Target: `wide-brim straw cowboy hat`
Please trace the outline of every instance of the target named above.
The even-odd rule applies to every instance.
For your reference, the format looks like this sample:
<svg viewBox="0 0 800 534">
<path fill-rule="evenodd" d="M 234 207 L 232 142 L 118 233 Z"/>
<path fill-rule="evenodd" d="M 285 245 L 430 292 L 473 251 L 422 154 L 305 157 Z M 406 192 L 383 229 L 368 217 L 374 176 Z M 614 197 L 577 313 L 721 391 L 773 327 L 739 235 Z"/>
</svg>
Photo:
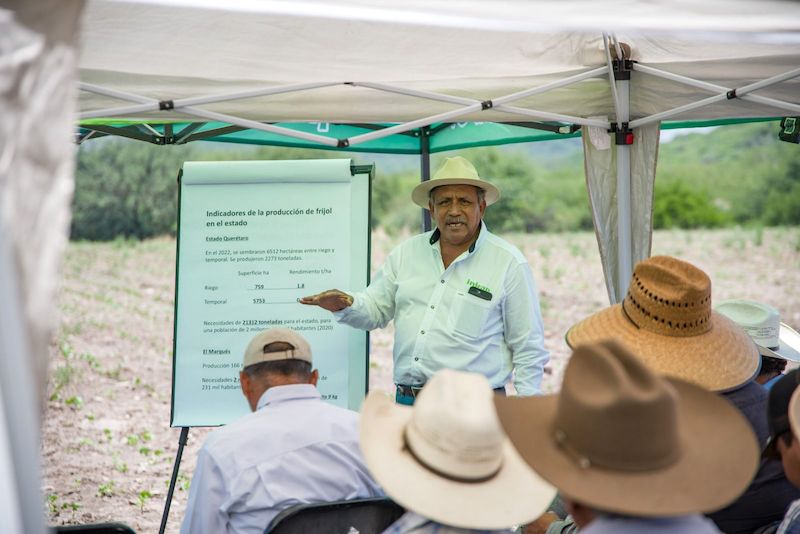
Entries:
<svg viewBox="0 0 800 534">
<path fill-rule="evenodd" d="M 427 518 L 449 526 L 477 529 L 499 529 L 530 522 L 543 514 L 555 496 L 556 490 L 533 472 L 521 458 L 501 429 L 492 400 L 494 394 L 486 378 L 480 375 L 444 369 L 434 374 L 419 394 L 413 407 L 394 404 L 384 393 L 372 392 L 365 401 L 361 413 L 360 443 L 366 463 L 374 478 L 391 498 L 407 509 Z"/>
<path fill-rule="evenodd" d="M 757 440 L 748 422 L 727 399 L 688 382 L 656 375 L 622 345 L 613 341 L 577 347 L 568 365 L 560 394 L 550 396 L 495 398 L 501 424 L 518 451 L 533 469 L 569 499 L 602 511 L 644 517 L 665 517 L 714 511 L 731 503 L 747 488 L 759 465 Z"/>
<path fill-rule="evenodd" d="M 739 299 L 723 301 L 715 306 L 715 310 L 734 321 L 748 333 L 755 343 L 761 355 L 800 363 L 800 334 L 786 324 L 781 322 L 779 311 L 770 305 L 755 301 Z"/>
<path fill-rule="evenodd" d="M 462 157 L 447 158 L 430 180 L 422 182 L 416 186 L 412 192 L 412 200 L 419 206 L 425 209 L 429 209 L 429 194 L 431 190 L 437 187 L 449 185 L 472 185 L 485 191 L 485 201 L 487 206 L 496 202 L 500 197 L 500 191 L 495 185 L 481 178 L 472 163 Z"/>
<path fill-rule="evenodd" d="M 573 349 L 581 344 L 612 338 L 622 342 L 656 372 L 688 381 L 714 391 L 722 392 L 737 389 L 755 377 L 760 367 L 760 358 L 755 344 L 740 326 L 711 308 L 711 281 L 704 272 L 691 264 L 672 257 L 655 256 L 637 263 L 627 294 L 622 303 L 608 307 L 575 324 L 566 334 L 566 342 Z"/>
</svg>

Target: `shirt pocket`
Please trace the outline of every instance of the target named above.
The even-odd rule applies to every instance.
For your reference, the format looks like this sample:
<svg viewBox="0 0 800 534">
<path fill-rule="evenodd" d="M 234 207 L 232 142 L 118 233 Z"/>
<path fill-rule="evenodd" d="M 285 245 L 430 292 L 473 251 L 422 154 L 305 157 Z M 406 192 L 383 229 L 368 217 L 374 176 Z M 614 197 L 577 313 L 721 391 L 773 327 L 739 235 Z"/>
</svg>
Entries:
<svg viewBox="0 0 800 534">
<path fill-rule="evenodd" d="M 482 299 L 468 293 L 458 292 L 454 300 L 450 315 L 451 323 L 451 327 L 453 331 L 466 337 L 472 339 L 478 338 L 481 334 L 487 321 L 489 313 L 493 306 L 493 302 Z"/>
</svg>

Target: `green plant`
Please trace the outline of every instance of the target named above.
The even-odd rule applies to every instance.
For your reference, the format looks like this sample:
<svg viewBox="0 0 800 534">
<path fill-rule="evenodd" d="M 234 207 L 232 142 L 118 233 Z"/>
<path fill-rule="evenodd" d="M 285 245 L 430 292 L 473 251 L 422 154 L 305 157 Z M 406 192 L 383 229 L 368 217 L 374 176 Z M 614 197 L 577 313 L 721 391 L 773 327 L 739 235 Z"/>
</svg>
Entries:
<svg viewBox="0 0 800 534">
<path fill-rule="evenodd" d="M 59 510 L 57 502 L 58 498 L 57 494 L 49 494 L 46 499 L 46 504 L 47 504 L 50 515 L 57 515 Z"/>
<path fill-rule="evenodd" d="M 53 381 L 55 385 L 53 395 L 50 400 L 56 400 L 61 389 L 69 384 L 78 372 L 73 366 L 68 363 L 57 367 L 56 368 L 53 373 Z"/>
<path fill-rule="evenodd" d="M 753 242 L 755 246 L 759 246 L 759 247 L 763 245 L 764 232 L 764 228 L 763 224 L 757 224 L 755 228 L 755 233 Z"/>
<path fill-rule="evenodd" d="M 86 361 L 91 368 L 96 370 L 100 368 L 100 364 L 96 357 L 89 353 L 82 353 L 79 357 L 81 360 Z"/>
<path fill-rule="evenodd" d="M 151 492 L 147 490 L 144 490 L 138 493 L 138 502 L 141 510 L 143 511 L 145 505 L 149 499 L 153 496 Z"/>
<path fill-rule="evenodd" d="M 128 436 L 127 437 L 126 441 L 129 446 L 135 446 L 137 445 L 139 441 L 139 436 L 133 434 Z"/>
<path fill-rule="evenodd" d="M 110 497 L 114 495 L 116 483 L 112 480 L 98 486 L 97 495 L 101 497 Z"/>
<path fill-rule="evenodd" d="M 70 396 L 64 403 L 74 409 L 81 409 L 84 403 L 80 396 Z"/>
</svg>

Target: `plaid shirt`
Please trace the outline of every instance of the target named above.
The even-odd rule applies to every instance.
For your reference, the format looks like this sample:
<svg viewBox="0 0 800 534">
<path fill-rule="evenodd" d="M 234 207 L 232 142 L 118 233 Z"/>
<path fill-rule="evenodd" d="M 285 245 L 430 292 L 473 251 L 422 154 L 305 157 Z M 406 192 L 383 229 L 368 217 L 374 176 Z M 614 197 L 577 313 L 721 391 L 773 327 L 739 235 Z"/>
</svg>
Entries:
<svg viewBox="0 0 800 534">
<path fill-rule="evenodd" d="M 512 534 L 516 531 L 513 529 L 489 530 L 477 530 L 447 526 L 425 518 L 413 512 L 407 512 L 386 529 L 382 534 Z"/>
<path fill-rule="evenodd" d="M 776 534 L 800 534 L 800 498 L 791 504 L 777 530 Z"/>
</svg>

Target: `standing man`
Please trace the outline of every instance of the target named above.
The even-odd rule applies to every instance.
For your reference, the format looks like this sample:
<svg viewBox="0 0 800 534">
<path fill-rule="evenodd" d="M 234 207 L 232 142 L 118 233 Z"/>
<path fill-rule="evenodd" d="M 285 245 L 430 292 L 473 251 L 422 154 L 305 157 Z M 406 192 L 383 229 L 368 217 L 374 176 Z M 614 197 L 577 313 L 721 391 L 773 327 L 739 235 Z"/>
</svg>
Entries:
<svg viewBox="0 0 800 534">
<path fill-rule="evenodd" d="M 358 414 L 322 401 L 317 387 L 318 371 L 313 369 L 310 345 L 297 332 L 284 328 L 263 330 L 251 340 L 245 352 L 240 378 L 242 390 L 253 413 L 209 434 L 200 451 L 192 481 L 181 534 L 242 533 L 261 534 L 279 511 L 295 504 L 334 501 L 383 495 L 369 474 L 359 450 Z"/>
<path fill-rule="evenodd" d="M 539 394 L 543 368 L 549 357 L 543 343 L 543 329 L 536 287 L 528 262 L 517 248 L 489 232 L 482 220 L 484 209 L 499 199 L 500 193 L 496 186 L 480 178 L 472 164 L 461 156 L 447 159 L 431 180 L 419 184 L 411 194 L 416 205 L 430 210 L 437 229 L 414 237 L 397 246 L 366 291 L 351 295 L 335 289 L 300 299 L 301 303 L 319 306 L 333 312 L 338 322 L 366 330 L 383 327 L 391 320 L 395 319 L 394 362 L 394 380 L 397 386 L 396 401 L 403 404 L 413 404 L 415 396 L 435 372 L 444 367 L 483 374 L 499 393 L 514 372 L 514 385 L 520 395 Z"/>
</svg>

